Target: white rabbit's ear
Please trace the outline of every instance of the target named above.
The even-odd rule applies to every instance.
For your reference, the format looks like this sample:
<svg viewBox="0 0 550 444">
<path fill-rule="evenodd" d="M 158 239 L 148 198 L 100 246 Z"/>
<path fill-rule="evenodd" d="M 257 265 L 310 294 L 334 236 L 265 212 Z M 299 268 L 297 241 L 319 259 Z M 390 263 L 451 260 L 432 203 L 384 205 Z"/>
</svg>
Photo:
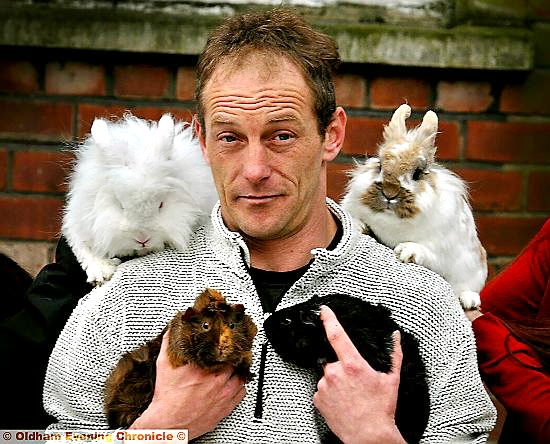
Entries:
<svg viewBox="0 0 550 444">
<path fill-rule="evenodd" d="M 410 106 L 406 104 L 402 104 L 393 114 L 389 124 L 385 126 L 384 131 L 384 141 L 396 141 L 405 137 L 407 132 L 406 123 L 406 119 L 410 116 L 411 112 Z"/>
<path fill-rule="evenodd" d="M 159 138 L 156 145 L 157 147 L 158 153 L 162 158 L 169 159 L 172 157 L 173 151 L 173 143 L 175 132 L 175 124 L 173 119 L 171 115 L 167 113 L 162 116 L 159 121 L 157 126 Z"/>
<path fill-rule="evenodd" d="M 110 137 L 109 130 L 107 122 L 103 119 L 96 118 L 93 123 L 91 127 L 91 134 L 94 141 L 97 145 L 104 147 L 110 144 Z"/>
<path fill-rule="evenodd" d="M 159 121 L 158 125 L 159 131 L 163 134 L 165 134 L 171 137 L 174 135 L 174 131 L 175 125 L 172 116 L 168 113 L 163 115 L 162 116 Z"/>
<path fill-rule="evenodd" d="M 425 154 L 428 159 L 433 159 L 436 150 L 435 143 L 435 139 L 437 134 L 438 126 L 438 118 L 435 112 L 429 110 L 425 115 L 421 124 L 418 128 L 416 133 L 415 140 L 419 145 L 423 147 Z"/>
</svg>

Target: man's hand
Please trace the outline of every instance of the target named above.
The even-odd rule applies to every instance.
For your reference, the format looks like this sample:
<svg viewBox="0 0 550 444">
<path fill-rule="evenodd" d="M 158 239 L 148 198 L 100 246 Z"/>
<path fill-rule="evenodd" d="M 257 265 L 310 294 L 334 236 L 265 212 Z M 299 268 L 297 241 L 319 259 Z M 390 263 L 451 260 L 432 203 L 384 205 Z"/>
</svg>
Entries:
<svg viewBox="0 0 550 444">
<path fill-rule="evenodd" d="M 325 419 L 330 429 L 345 443 L 405 443 L 395 423 L 395 415 L 402 359 L 399 331 L 394 333 L 394 350 L 392 354 L 392 370 L 388 374 L 376 371 L 364 360 L 339 323 L 333 311 L 325 306 L 321 306 L 321 316 L 328 339 L 337 355 L 338 361 L 326 364 L 324 368 L 324 375 L 318 383 L 318 389 L 313 398 L 314 404 Z"/>
<path fill-rule="evenodd" d="M 149 406 L 130 428 L 135 429 L 188 429 L 190 440 L 214 429 L 219 422 L 231 413 L 244 397 L 246 393 L 243 381 L 237 376 L 233 375 L 233 368 L 229 367 L 225 370 L 220 372 L 211 372 L 192 365 L 185 365 L 174 368 L 169 361 L 167 354 L 168 336 L 168 331 L 163 338 L 161 349 L 156 364 L 157 372 L 153 400 Z"/>
</svg>

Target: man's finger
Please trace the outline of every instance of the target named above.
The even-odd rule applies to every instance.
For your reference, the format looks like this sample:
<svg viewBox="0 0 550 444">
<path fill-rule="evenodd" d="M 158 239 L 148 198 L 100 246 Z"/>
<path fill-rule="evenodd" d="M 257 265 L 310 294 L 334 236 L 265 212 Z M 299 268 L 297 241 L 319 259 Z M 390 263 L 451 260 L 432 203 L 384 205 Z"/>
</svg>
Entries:
<svg viewBox="0 0 550 444">
<path fill-rule="evenodd" d="M 391 373 L 395 373 L 400 374 L 402 365 L 403 355 L 401 344 L 401 336 L 400 331 L 396 330 L 392 335 L 393 343 L 393 350 L 391 355 L 391 359 L 392 363 Z"/>
<path fill-rule="evenodd" d="M 328 340 L 340 361 L 351 359 L 361 358 L 360 354 L 351 340 L 342 327 L 333 311 L 327 306 L 321 305 L 321 315 L 320 313 Z"/>
<path fill-rule="evenodd" d="M 159 353 L 157 357 L 157 369 L 159 365 L 160 364 L 169 361 L 167 353 L 167 350 L 169 342 L 169 328 L 168 330 L 167 328 L 162 337 L 161 346 Z"/>
</svg>

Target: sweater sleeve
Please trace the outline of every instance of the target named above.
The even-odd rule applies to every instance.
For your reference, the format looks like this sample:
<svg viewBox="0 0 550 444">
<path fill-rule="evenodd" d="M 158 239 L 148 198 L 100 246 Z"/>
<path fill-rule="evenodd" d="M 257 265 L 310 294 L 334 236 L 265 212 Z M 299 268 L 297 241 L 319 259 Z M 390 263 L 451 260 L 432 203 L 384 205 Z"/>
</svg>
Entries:
<svg viewBox="0 0 550 444">
<path fill-rule="evenodd" d="M 500 401 L 509 413 L 514 415 L 522 424 L 522 430 L 533 435 L 529 438 L 534 442 L 539 443 L 550 443 L 550 377 L 540 370 L 540 363 L 530 347 L 514 338 L 504 324 L 494 315 L 488 313 L 474 320 L 472 325 L 476 337 L 480 370 L 486 383 L 492 392 Z"/>
<path fill-rule="evenodd" d="M 107 428 L 106 416 L 103 411 L 103 385 L 110 372 L 114 359 L 113 353 L 118 348 L 112 343 L 119 335 L 116 324 L 105 313 L 101 316 L 96 308 L 98 293 L 103 292 L 104 288 L 99 287 L 86 296 L 76 308 L 62 331 L 50 357 L 47 370 L 43 394 L 44 407 L 49 414 L 57 418 L 57 423 L 50 425 L 51 430 L 78 429 L 99 430 Z"/>
</svg>

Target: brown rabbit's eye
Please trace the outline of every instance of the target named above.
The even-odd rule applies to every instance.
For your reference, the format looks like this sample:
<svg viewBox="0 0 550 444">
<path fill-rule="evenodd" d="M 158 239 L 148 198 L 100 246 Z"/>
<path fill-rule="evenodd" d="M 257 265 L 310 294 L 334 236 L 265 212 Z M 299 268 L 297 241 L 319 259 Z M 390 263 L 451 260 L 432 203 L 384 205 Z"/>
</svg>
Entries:
<svg viewBox="0 0 550 444">
<path fill-rule="evenodd" d="M 234 329 L 235 328 L 235 324 L 234 323 L 230 323 L 229 326 L 230 329 Z"/>
<path fill-rule="evenodd" d="M 202 327 L 204 330 L 208 330 L 209 328 L 209 324 L 208 322 L 204 322 L 202 325 Z"/>
<path fill-rule="evenodd" d="M 415 181 L 419 180 L 423 173 L 423 170 L 419 168 L 417 168 L 414 172 L 412 177 Z"/>
</svg>

